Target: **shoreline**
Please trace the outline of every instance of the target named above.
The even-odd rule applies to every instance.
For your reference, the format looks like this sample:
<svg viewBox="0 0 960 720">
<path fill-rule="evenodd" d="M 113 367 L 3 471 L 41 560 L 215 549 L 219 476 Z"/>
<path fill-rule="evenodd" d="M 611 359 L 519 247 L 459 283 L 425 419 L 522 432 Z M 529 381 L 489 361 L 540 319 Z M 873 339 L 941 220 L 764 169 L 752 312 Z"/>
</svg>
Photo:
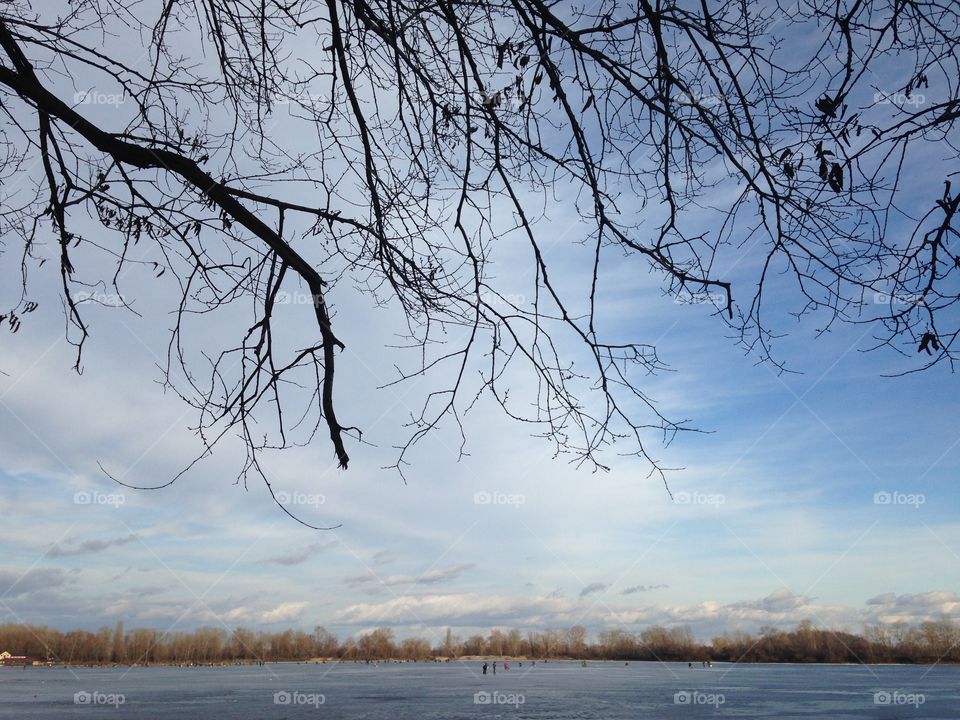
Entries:
<svg viewBox="0 0 960 720">
<path fill-rule="evenodd" d="M 313 658 L 304 660 L 269 660 L 263 661 L 247 660 L 201 662 L 149 662 L 127 663 L 108 662 L 100 663 L 81 662 L 77 663 L 66 662 L 32 665 L 0 665 L 0 669 L 22 669 L 88 668 L 93 669 L 116 668 L 140 668 L 163 667 L 170 668 L 261 667 L 277 665 L 372 665 L 431 664 L 502 662 L 517 663 L 517 668 L 522 667 L 522 663 L 540 664 L 579 663 L 585 661 L 581 658 L 558 657 L 533 659 L 523 656 L 463 656 L 454 658 L 442 657 L 419 659 L 392 658 L 380 659 Z M 585 659 L 587 665 L 600 664 L 628 665 L 632 664 L 693 665 L 688 669 L 703 670 L 719 664 L 726 667 L 738 665 L 809 666 L 877 666 L 926 666 L 941 665 L 956 666 L 960 663 L 953 661 L 924 662 L 823 662 L 769 661 L 765 662 L 747 661 L 710 661 L 713 666 L 703 667 L 702 660 L 676 660 L 664 661 L 644 659 L 628 660 L 600 659 Z"/>
</svg>

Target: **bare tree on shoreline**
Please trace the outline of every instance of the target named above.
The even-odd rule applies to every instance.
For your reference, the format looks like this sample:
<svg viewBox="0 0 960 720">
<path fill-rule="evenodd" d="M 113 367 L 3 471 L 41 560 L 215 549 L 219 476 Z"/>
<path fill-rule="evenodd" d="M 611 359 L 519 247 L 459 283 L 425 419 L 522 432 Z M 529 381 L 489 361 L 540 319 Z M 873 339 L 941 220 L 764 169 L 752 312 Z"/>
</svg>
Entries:
<svg viewBox="0 0 960 720">
<path fill-rule="evenodd" d="M 609 334 L 600 297 L 608 270 L 625 263 L 659 277 L 663 290 L 681 300 L 711 302 L 742 344 L 772 363 L 776 322 L 766 317 L 772 296 L 829 327 L 836 321 L 872 324 L 877 343 L 922 360 L 913 370 L 956 360 L 957 314 L 956 182 L 960 11 L 954 4 L 894 0 L 685 3 L 605 0 L 580 9 L 533 0 L 464 3 L 379 0 L 125 4 L 77 0 L 58 9 L 21 0 L 0 3 L 0 151 L 2 263 L 19 263 L 23 293 L 1 316 L 12 332 L 37 309 L 33 288 L 44 262 L 56 265 L 78 371 L 90 329 L 83 310 L 92 289 L 130 296 L 120 279 L 131 264 L 174 276 L 179 293 L 164 382 L 195 407 L 206 452 L 229 433 L 241 435 L 248 451 L 241 477 L 262 476 L 260 452 L 310 441 L 323 429 L 342 469 L 363 429 L 350 426 L 350 400 L 336 395 L 336 369 L 357 329 L 338 326 L 333 306 L 355 295 L 401 310 L 417 361 L 390 382 L 430 375 L 436 384 L 410 422 L 395 464 L 402 473 L 409 449 L 443 421 L 461 428 L 461 416 L 484 392 L 575 462 L 603 469 L 602 450 L 619 441 L 659 470 L 646 442 L 651 429 L 670 437 L 688 426 L 664 417 L 642 388 L 643 377 L 664 368 L 654 345 Z M 565 283 L 544 231 L 556 197 L 568 198 L 585 224 L 562 242 L 579 245 L 592 259 L 588 283 Z M 509 293 L 495 279 L 490 260 L 502 243 L 516 239 L 528 259 L 526 293 Z M 232 346 L 206 348 L 196 333 L 237 307 L 250 319 Z M 315 333 L 311 339 L 280 340 L 299 309 L 277 301 L 291 291 L 307 293 Z M 741 263 L 750 270 L 738 285 L 719 268 Z M 904 172 L 935 159 L 923 178 Z"/>
<path fill-rule="evenodd" d="M 476 635 L 465 642 L 449 634 L 434 646 L 425 638 L 407 638 L 397 643 L 392 628 L 378 628 L 341 641 L 320 626 L 312 634 L 290 629 L 272 632 L 245 628 L 207 627 L 189 631 L 162 632 L 140 628 L 116 635 L 106 627 L 95 633 L 81 630 L 64 631 L 20 624 L 0 626 L 0 648 L 41 660 L 52 658 L 72 664 L 149 664 L 153 663 L 198 664 L 234 662 L 271 662 L 328 659 L 345 662 L 400 660 L 470 659 L 477 656 L 564 659 L 674 661 L 778 662 L 927 663 L 960 662 L 960 628 L 948 618 L 911 625 L 905 622 L 868 624 L 860 634 L 820 628 L 805 620 L 792 630 L 765 627 L 755 634 L 739 631 L 721 635 L 706 643 L 696 642 L 689 627 L 650 626 L 638 633 L 616 628 L 601 632 L 592 641 L 582 627 L 529 632 L 492 630 L 486 637 Z M 505 644 L 504 637 L 515 637 L 518 641 Z"/>
</svg>

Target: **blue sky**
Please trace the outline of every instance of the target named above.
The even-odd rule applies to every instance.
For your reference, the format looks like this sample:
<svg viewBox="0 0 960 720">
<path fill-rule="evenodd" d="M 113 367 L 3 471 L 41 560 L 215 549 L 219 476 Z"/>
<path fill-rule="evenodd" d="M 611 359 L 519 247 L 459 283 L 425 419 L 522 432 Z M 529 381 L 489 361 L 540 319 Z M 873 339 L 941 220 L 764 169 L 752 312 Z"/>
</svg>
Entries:
<svg viewBox="0 0 960 720">
<path fill-rule="evenodd" d="M 264 458 L 269 478 L 291 511 L 312 523 L 339 527 L 321 532 L 298 526 L 273 505 L 262 483 L 236 484 L 241 447 L 229 439 L 176 483 L 160 491 L 133 491 L 114 484 L 99 467 L 133 485 L 163 485 L 202 450 L 190 428 L 197 416 L 159 382 L 175 298 L 172 279 L 135 266 L 123 273 L 120 290 L 144 317 L 89 305 L 92 333 L 80 376 L 70 372 L 73 351 L 65 341 L 53 261 L 34 277 L 39 308 L 16 335 L 0 334 L 0 620 L 91 629 L 123 620 L 127 627 L 192 628 L 198 625 L 327 628 L 343 637 L 382 625 L 438 639 L 447 626 L 462 636 L 496 627 L 539 629 L 585 625 L 592 633 L 614 626 L 638 631 L 650 624 L 689 625 L 698 637 L 809 620 L 821 625 L 858 631 L 864 622 L 960 618 L 960 504 L 957 381 L 946 366 L 896 379 L 883 377 L 916 367 L 912 347 L 905 358 L 886 350 L 871 352 L 870 326 L 840 325 L 816 338 L 825 318 L 791 319 L 796 306 L 787 290 L 772 296 L 766 316 L 787 335 L 776 342 L 776 356 L 795 372 L 784 374 L 737 347 L 710 305 L 677 303 L 666 297 L 641 261 L 613 259 L 603 277 L 599 320 L 609 337 L 654 343 L 671 371 L 640 379 L 639 385 L 671 419 L 686 419 L 702 432 L 680 434 L 666 447 L 651 433 L 645 447 L 667 468 L 671 497 L 649 466 L 614 449 L 605 456 L 610 473 L 573 467 L 484 397 L 464 419 L 468 456 L 458 460 L 459 437 L 449 422 L 415 449 L 404 481 L 390 469 L 405 421 L 437 379 L 379 390 L 401 355 L 384 351 L 403 326 L 394 310 L 377 309 L 343 282 L 330 296 L 344 343 L 337 389 L 344 424 L 360 426 L 371 445 L 352 445 L 350 470 L 339 471 L 324 440 Z M 579 229 L 572 200 L 559 189 L 540 228 L 560 285 L 582 298 L 584 248 L 571 242 Z M 526 251 L 508 236 L 494 251 L 496 286 L 513 298 L 532 297 Z M 735 249 L 721 258 L 718 273 L 735 281 L 734 299 L 748 301 L 757 257 Z M 922 154 L 913 169 L 930 181 L 904 204 L 925 208 L 942 188 L 942 176 Z M 315 333 L 306 306 L 291 305 L 284 326 L 289 337 Z M 194 336 L 214 343 L 228 336 L 238 317 L 193 326 Z M 0 307 L 13 298 L 17 269 L 5 257 L 0 269 Z M 82 256 L 81 270 L 98 270 L 94 256 Z M 513 220 L 495 205 L 495 224 Z M 689 220 L 710 227 L 706 213 Z"/>
<path fill-rule="evenodd" d="M 646 287 L 642 294 L 625 284 L 624 299 L 640 309 L 612 318 L 625 331 L 656 341 L 672 371 L 649 379 L 643 387 L 671 418 L 688 418 L 705 433 L 680 434 L 667 448 L 650 439 L 651 452 L 666 466 L 674 501 L 641 461 L 609 453 L 610 473 L 575 469 L 483 401 L 466 419 L 469 456 L 456 462 L 457 438 L 448 425 L 417 450 L 405 485 L 387 466 L 398 428 L 419 389 L 372 390 L 369 377 L 390 372 L 374 350 L 392 330 L 389 323 L 366 325 L 351 346 L 357 362 L 342 362 L 341 397 L 359 398 L 345 407 L 379 447 L 355 447 L 350 471 L 335 470 L 328 447 L 321 442 L 269 457 L 270 478 L 295 513 L 316 524 L 341 525 L 334 531 L 312 531 L 295 524 L 272 505 L 262 484 L 235 485 L 238 447 L 228 443 L 170 488 L 149 492 L 120 488 L 103 475 L 97 463 L 133 484 L 160 485 L 192 459 L 199 447 L 188 428 L 194 418 L 174 395 L 162 393 L 154 363 L 166 340 L 163 314 L 144 298 L 144 321 L 102 311 L 80 377 L 73 374 L 58 312 L 50 302 L 16 336 L 6 336 L 1 386 L 3 502 L 2 614 L 6 621 L 95 628 L 116 621 L 165 629 L 211 624 L 312 628 L 319 623 L 343 636 L 381 625 L 395 626 L 401 635 L 437 633 L 448 625 L 461 635 L 491 627 L 550 628 L 582 623 L 594 632 L 613 625 L 637 630 L 650 623 L 689 624 L 699 636 L 811 618 L 819 624 L 855 629 L 875 620 L 919 621 L 957 612 L 958 524 L 956 401 L 952 376 L 943 368 L 901 378 L 880 377 L 905 367 L 903 359 L 885 353 L 864 353 L 863 327 L 845 327 L 818 339 L 802 324 L 779 348 L 797 374 L 779 374 L 738 350 L 706 306 L 677 304 Z"/>
</svg>

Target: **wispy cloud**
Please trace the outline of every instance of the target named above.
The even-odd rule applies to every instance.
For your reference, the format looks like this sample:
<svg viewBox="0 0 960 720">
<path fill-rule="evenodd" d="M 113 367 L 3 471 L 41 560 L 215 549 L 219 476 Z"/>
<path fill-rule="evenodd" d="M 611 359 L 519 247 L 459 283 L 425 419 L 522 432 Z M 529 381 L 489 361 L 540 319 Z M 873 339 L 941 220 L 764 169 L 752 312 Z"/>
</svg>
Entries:
<svg viewBox="0 0 960 720">
<path fill-rule="evenodd" d="M 54 544 L 47 553 L 49 557 L 62 557 L 75 556 L 98 553 L 113 547 L 125 545 L 137 539 L 137 535 L 131 534 L 127 536 L 103 540 L 86 540 L 78 543 L 75 541 L 67 541 L 62 544 L 58 543 Z"/>
<path fill-rule="evenodd" d="M 71 578 L 65 570 L 57 568 L 34 568 L 23 572 L 0 569 L 0 597 L 7 600 L 39 591 L 63 587 L 76 580 Z"/>
<path fill-rule="evenodd" d="M 599 582 L 595 582 L 585 586 L 580 592 L 578 596 L 582 598 L 595 593 L 605 591 L 609 585 Z"/>
<path fill-rule="evenodd" d="M 376 552 L 372 557 L 372 562 L 377 565 L 384 565 L 395 561 L 396 557 L 392 551 L 386 549 Z"/>
<path fill-rule="evenodd" d="M 267 558 L 264 562 L 284 566 L 295 566 L 303 563 L 311 557 L 321 553 L 325 550 L 336 544 L 334 540 L 326 543 L 320 542 L 313 543 Z"/>
<path fill-rule="evenodd" d="M 662 589 L 668 589 L 670 585 L 664 584 L 659 584 L 655 585 L 638 585 L 625 588 L 620 594 L 628 595 Z"/>
<path fill-rule="evenodd" d="M 372 571 L 345 578 L 346 583 L 353 586 L 376 585 L 392 586 L 415 585 L 429 585 L 447 582 L 457 579 L 465 572 L 474 567 L 474 563 L 465 563 L 445 568 L 430 570 L 420 575 L 393 575 L 382 578 Z"/>
</svg>

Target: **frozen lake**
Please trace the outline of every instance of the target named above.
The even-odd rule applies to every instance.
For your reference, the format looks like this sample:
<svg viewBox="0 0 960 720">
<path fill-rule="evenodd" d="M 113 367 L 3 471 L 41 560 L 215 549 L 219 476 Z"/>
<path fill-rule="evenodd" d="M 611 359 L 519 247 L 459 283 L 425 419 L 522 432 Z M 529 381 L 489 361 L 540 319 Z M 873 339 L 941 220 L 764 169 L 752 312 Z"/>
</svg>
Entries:
<svg viewBox="0 0 960 720">
<path fill-rule="evenodd" d="M 191 668 L 0 668 L 0 718 L 195 718 L 238 719 L 327 717 L 378 720 L 453 720 L 461 718 L 602 719 L 732 717 L 741 718 L 828 718 L 838 720 L 861 718 L 960 718 L 960 666 L 715 665 L 711 668 L 681 664 L 592 662 L 585 668 L 578 663 L 561 662 L 512 664 L 510 670 L 482 676 L 479 662 L 461 663 L 280 665 Z"/>
</svg>

